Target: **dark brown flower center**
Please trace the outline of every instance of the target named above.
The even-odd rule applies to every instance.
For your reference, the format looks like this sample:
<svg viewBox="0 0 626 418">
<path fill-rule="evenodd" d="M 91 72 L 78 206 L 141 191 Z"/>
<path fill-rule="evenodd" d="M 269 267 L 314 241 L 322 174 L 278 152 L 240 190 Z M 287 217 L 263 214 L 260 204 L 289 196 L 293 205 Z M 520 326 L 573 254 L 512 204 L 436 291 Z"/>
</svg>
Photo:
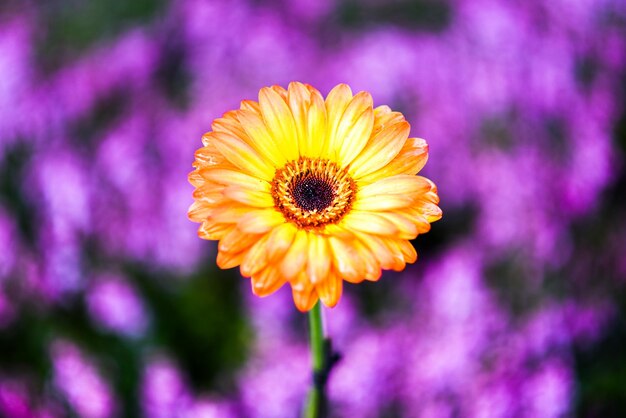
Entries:
<svg viewBox="0 0 626 418">
<path fill-rule="evenodd" d="M 333 188 L 329 182 L 311 175 L 304 177 L 296 180 L 293 185 L 292 192 L 296 206 L 306 211 L 320 211 L 328 207 L 332 202 L 335 196 Z"/>
<path fill-rule="evenodd" d="M 302 157 L 298 160 L 289 162 L 283 167 L 277 170 L 271 185 L 271 190 L 276 209 L 282 213 L 286 220 L 294 223 L 300 228 L 308 230 L 321 228 L 326 225 L 339 222 L 351 208 L 357 191 L 356 184 L 349 175 L 346 169 L 329 160 Z"/>
</svg>

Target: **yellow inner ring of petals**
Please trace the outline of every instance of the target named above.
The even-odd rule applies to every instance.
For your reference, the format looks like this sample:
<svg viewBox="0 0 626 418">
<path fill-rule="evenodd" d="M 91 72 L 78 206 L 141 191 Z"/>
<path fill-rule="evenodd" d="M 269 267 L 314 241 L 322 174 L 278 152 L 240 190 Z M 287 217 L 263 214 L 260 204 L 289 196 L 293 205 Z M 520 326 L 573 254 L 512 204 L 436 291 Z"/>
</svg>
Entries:
<svg viewBox="0 0 626 418">
<path fill-rule="evenodd" d="M 275 208 L 283 214 L 286 220 L 292 222 L 302 229 L 308 230 L 321 228 L 326 225 L 339 222 L 351 208 L 357 191 L 356 183 L 348 174 L 347 168 L 341 168 L 335 163 L 326 159 L 315 159 L 301 156 L 297 161 L 290 161 L 283 167 L 277 170 L 271 184 L 271 193 L 275 204 Z M 332 200 L 324 209 L 307 210 L 299 203 L 296 194 L 297 188 L 307 181 L 317 184 L 322 182 L 332 190 Z"/>
</svg>

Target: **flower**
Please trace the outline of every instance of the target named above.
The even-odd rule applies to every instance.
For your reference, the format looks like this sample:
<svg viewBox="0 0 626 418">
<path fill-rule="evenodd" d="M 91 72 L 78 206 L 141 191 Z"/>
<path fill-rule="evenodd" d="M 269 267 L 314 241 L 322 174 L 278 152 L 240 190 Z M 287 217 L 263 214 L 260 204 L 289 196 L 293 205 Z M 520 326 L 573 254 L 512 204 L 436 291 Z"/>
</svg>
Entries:
<svg viewBox="0 0 626 418">
<path fill-rule="evenodd" d="M 430 180 L 416 175 L 427 161 L 428 147 L 423 139 L 409 137 L 410 126 L 401 113 L 393 112 L 387 105 L 374 108 L 371 95 L 364 91 L 353 96 L 350 87 L 342 83 L 332 89 L 325 100 L 319 91 L 308 85 L 292 81 L 287 90 L 278 86 L 261 88 L 258 101 L 243 100 L 239 110 L 229 111 L 212 123 L 212 130 L 202 137 L 203 146 L 195 152 L 194 171 L 189 174 L 189 181 L 196 188 L 188 215 L 191 220 L 201 223 L 198 234 L 202 239 L 219 240 L 217 263 L 223 269 L 240 266 L 241 275 L 251 278 L 252 292 L 259 296 L 269 295 L 289 282 L 297 309 L 309 311 L 319 299 L 329 307 L 335 306 L 341 297 L 343 280 L 353 283 L 379 280 L 382 269 L 403 270 L 406 263 L 416 262 L 417 254 L 409 240 L 430 229 L 430 223 L 442 218 L 436 186 Z"/>
</svg>

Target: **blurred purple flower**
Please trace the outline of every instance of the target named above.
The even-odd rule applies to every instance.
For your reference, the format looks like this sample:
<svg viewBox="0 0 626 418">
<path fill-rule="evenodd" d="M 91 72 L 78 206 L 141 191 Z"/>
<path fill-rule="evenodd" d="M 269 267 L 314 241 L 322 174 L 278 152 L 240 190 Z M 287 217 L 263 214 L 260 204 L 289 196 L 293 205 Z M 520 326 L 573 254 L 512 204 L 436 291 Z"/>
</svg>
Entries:
<svg viewBox="0 0 626 418">
<path fill-rule="evenodd" d="M 149 324 L 148 316 L 143 302 L 140 296 L 132 285 L 119 277 L 106 275 L 95 279 L 88 289 L 86 295 L 86 300 L 89 313 L 93 321 L 106 330 L 114 332 L 126 337 L 135 338 L 143 336 Z"/>
<path fill-rule="evenodd" d="M 223 401 L 210 399 L 211 398 L 202 398 L 197 400 L 196 400 L 184 411 L 180 415 L 181 418 L 235 418 L 237 417 L 231 405 Z"/>
<path fill-rule="evenodd" d="M 0 330 L 10 324 L 16 316 L 16 312 L 14 306 L 9 299 L 5 294 L 3 289 L 0 286 Z"/>
<path fill-rule="evenodd" d="M 262 351 L 256 353 L 239 378 L 242 404 L 247 414 L 256 418 L 292 418 L 300 409 L 310 382 L 310 371 L 308 351 L 305 346 L 288 344 L 277 342 L 273 347 L 264 346 Z"/>
<path fill-rule="evenodd" d="M 28 396 L 26 385 L 15 379 L 0 379 L 0 415 L 15 418 L 28 418 L 32 417 L 32 413 Z"/>
<path fill-rule="evenodd" d="M 116 416 L 116 401 L 109 385 L 103 378 L 94 364 L 80 351 L 78 347 L 68 341 L 58 340 L 53 343 L 51 350 L 53 369 L 53 381 L 55 386 L 65 398 L 72 409 L 80 416 L 86 418 L 103 418 Z"/>
<path fill-rule="evenodd" d="M 540 418 L 549 418 L 565 416 L 571 413 L 570 407 L 572 398 L 572 391 L 574 383 L 572 373 L 568 365 L 564 365 L 558 360 L 545 361 L 541 366 L 525 383 L 525 385 L 520 403 L 525 406 L 522 410 L 525 416 Z"/>
<path fill-rule="evenodd" d="M 181 372 L 173 362 L 168 359 L 160 356 L 149 361 L 144 370 L 141 386 L 141 401 L 143 416 L 150 418 L 165 418 L 182 417 L 184 413 L 192 404 L 193 397 L 183 377 Z"/>
<path fill-rule="evenodd" d="M 0 113 L 2 117 L 0 121 L 0 162 L 4 154 L 5 148 L 15 140 L 20 133 L 19 128 L 26 118 L 23 105 L 25 99 L 30 91 L 33 75 L 33 68 L 30 61 L 31 45 L 32 43 L 28 19 L 24 17 L 12 20 L 4 18 L 0 26 Z"/>
<path fill-rule="evenodd" d="M 347 344 L 338 346 L 341 351 L 342 359 L 332 372 L 328 388 L 333 405 L 339 416 L 352 417 L 378 417 L 381 410 L 394 401 L 398 390 L 398 373 L 400 368 L 404 366 L 404 362 L 398 356 L 398 334 L 393 332 L 386 332 L 377 329 L 369 330 L 362 329 L 360 335 Z"/>
<path fill-rule="evenodd" d="M 44 397 L 33 396 L 33 390 L 28 384 L 28 380 L 21 377 L 14 377 L 0 376 L 0 416 L 11 418 L 59 418 L 63 416 L 61 406 L 55 402 L 57 401 Z"/>
<path fill-rule="evenodd" d="M 16 256 L 19 252 L 20 241 L 13 220 L 0 203 L 0 289 L 7 278 L 12 271 L 16 263 Z"/>
</svg>

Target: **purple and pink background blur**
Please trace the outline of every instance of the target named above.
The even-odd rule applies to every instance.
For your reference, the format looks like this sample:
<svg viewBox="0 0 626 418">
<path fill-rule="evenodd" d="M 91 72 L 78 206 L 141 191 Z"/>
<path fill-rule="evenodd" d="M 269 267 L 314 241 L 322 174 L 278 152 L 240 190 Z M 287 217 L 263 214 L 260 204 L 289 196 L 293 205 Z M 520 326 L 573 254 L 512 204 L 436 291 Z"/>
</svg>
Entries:
<svg viewBox="0 0 626 418">
<path fill-rule="evenodd" d="M 431 157 L 423 173 L 438 184 L 444 218 L 414 242 L 421 259 L 401 273 L 385 273 L 379 283 L 347 285 L 339 307 L 326 311 L 329 331 L 343 357 L 330 377 L 329 393 L 333 417 L 394 418 L 621 417 L 626 411 L 626 4 L 623 0 L 529 1 L 462 0 L 323 0 L 37 1 L 4 0 L 0 5 L 0 417 L 296 418 L 310 380 L 306 317 L 295 310 L 287 288 L 266 299 L 255 299 L 237 270 L 219 271 L 215 265 L 216 244 L 197 239 L 196 226 L 185 218 L 193 188 L 186 182 L 194 152 L 212 120 L 269 85 L 302 80 L 326 93 L 339 81 L 372 93 L 375 102 L 403 112 L 412 125 L 412 135 L 427 139 Z"/>
</svg>

